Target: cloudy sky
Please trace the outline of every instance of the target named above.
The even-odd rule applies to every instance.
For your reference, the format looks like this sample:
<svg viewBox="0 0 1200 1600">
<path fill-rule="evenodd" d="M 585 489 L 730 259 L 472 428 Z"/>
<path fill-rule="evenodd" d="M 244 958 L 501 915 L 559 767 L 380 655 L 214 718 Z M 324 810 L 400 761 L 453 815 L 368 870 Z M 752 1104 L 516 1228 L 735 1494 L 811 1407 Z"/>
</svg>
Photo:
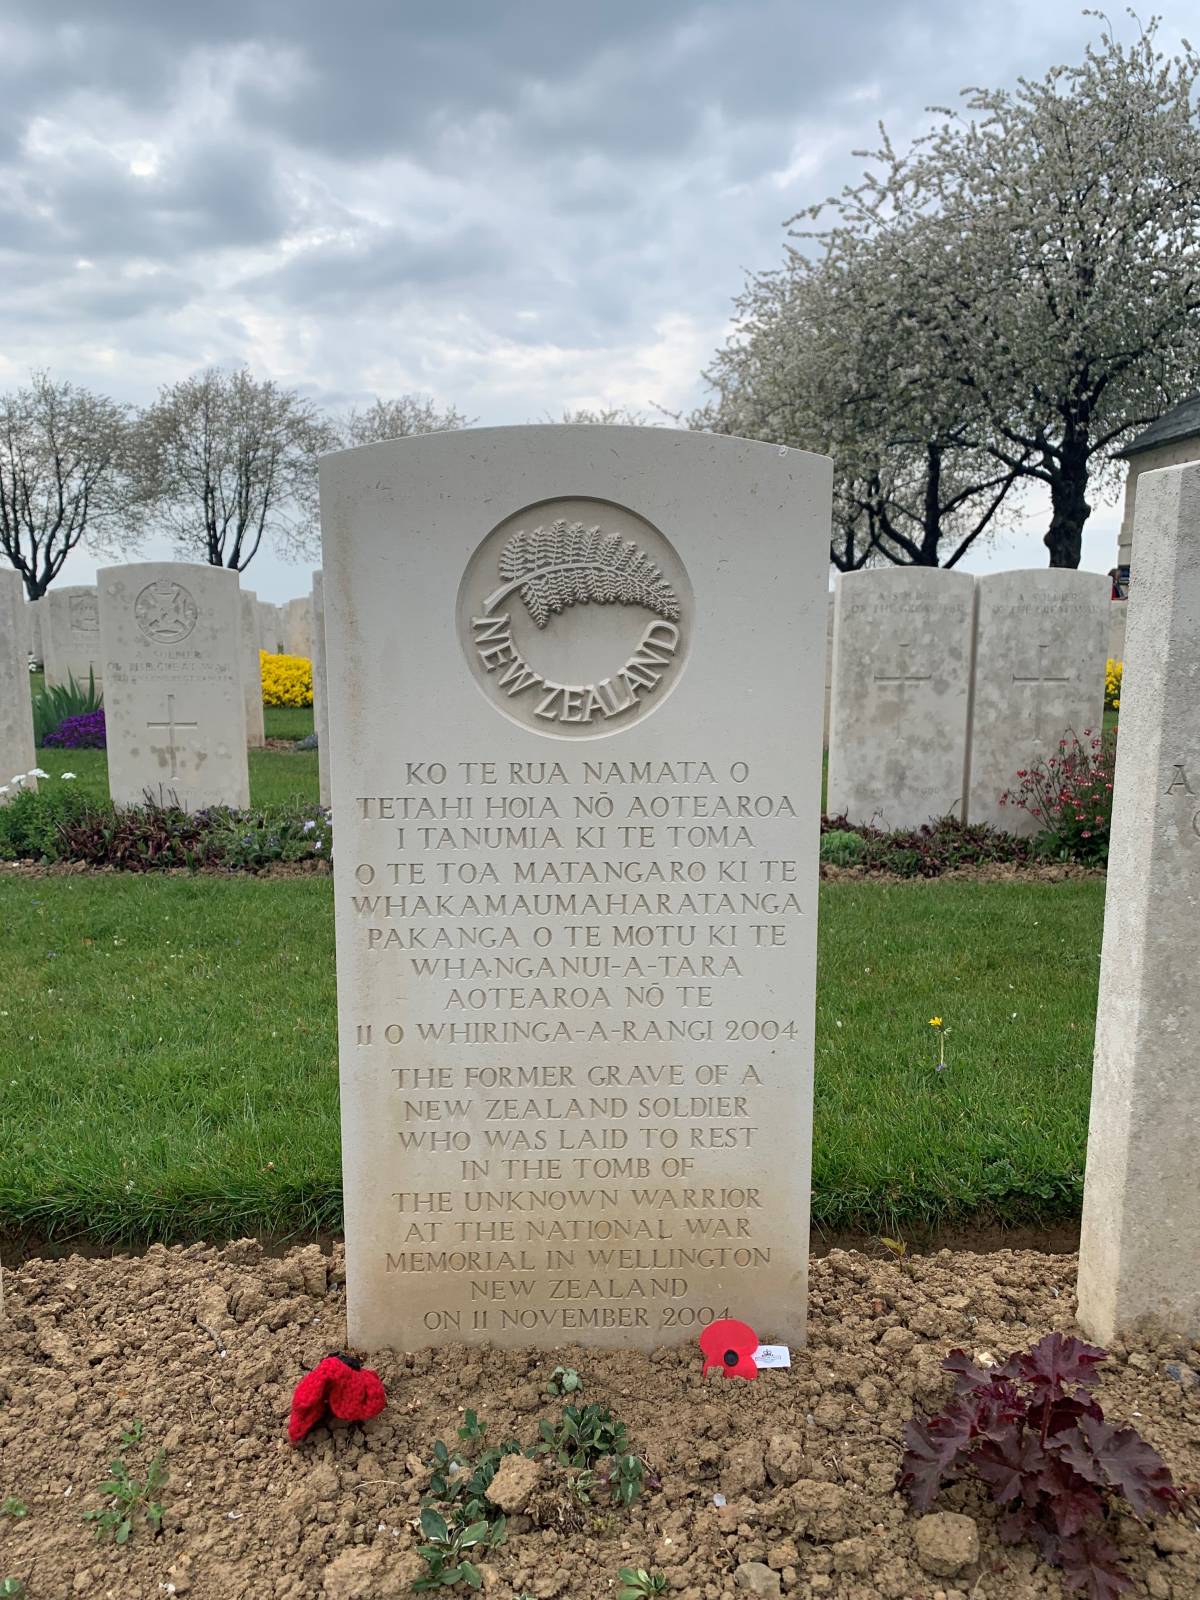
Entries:
<svg viewBox="0 0 1200 1600">
<path fill-rule="evenodd" d="M 333 407 L 412 390 L 455 405 L 483 424 L 537 421 L 577 406 L 688 407 L 702 397 L 702 366 L 728 331 L 731 301 L 747 272 L 778 264 L 785 219 L 858 171 L 850 152 L 872 141 L 880 118 L 901 142 L 926 125 L 925 106 L 952 101 L 965 84 L 1008 82 L 1078 56 L 1097 26 L 1070 0 L 719 0 L 609 0 L 589 5 L 542 0 L 67 0 L 7 0 L 0 18 L 1 376 L 10 388 L 37 366 L 140 404 L 163 384 L 210 364 L 245 363 Z M 308 588 L 307 571 L 261 554 L 246 581 L 277 601 Z M 1025 529 L 974 565 L 1043 565 L 1043 520 L 1035 513 Z M 1090 523 L 1083 564 L 1104 570 L 1114 561 L 1116 512 L 1106 507 Z M 1190 0 L 1165 0 L 1164 45 L 1183 31 Z M 95 564 L 80 551 L 59 581 L 87 581 Z"/>
</svg>

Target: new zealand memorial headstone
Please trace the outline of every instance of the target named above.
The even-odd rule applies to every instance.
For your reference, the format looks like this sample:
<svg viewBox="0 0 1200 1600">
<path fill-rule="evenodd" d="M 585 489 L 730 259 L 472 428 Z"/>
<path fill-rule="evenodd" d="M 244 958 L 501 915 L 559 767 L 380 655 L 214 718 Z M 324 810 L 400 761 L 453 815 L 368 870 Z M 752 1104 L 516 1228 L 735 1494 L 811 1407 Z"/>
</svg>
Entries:
<svg viewBox="0 0 1200 1600">
<path fill-rule="evenodd" d="M 923 568 L 869 570 L 841 575 L 837 588 L 827 805 L 827 814 L 891 830 L 917 827 L 949 814 L 962 818 L 970 693 L 973 628 L 974 580 L 968 574 Z"/>
<path fill-rule="evenodd" d="M 44 598 L 42 618 L 45 676 L 47 685 L 66 685 L 71 679 L 86 688 L 91 673 L 98 689 L 102 688 L 103 670 L 99 625 L 99 607 L 97 590 L 95 586 L 72 585 L 50 590 Z"/>
<path fill-rule="evenodd" d="M 241 679 L 241 608 L 237 572 L 213 566 L 175 563 L 143 563 L 103 569 L 98 574 L 105 669 L 105 699 L 110 795 L 117 804 L 142 804 L 148 796 L 192 811 L 216 804 L 241 808 L 249 805 L 245 704 Z"/>
<path fill-rule="evenodd" d="M 36 764 L 29 679 L 26 608 L 22 578 L 14 571 L 0 570 L 0 801 L 11 799 L 18 790 L 12 780 L 19 775 L 22 784 L 36 788 L 37 779 L 28 775 Z"/>
<path fill-rule="evenodd" d="M 312 665 L 314 728 L 318 743 L 318 772 L 320 805 L 328 807 L 330 803 L 328 691 L 323 586 L 323 574 L 318 571 L 313 574 L 312 607 L 313 648 Z"/>
<path fill-rule="evenodd" d="M 246 741 L 248 748 L 263 748 L 265 741 L 261 663 L 258 642 L 258 623 L 257 600 L 253 591 L 240 590 L 240 623 L 241 677 L 245 707 L 246 729 Z"/>
<path fill-rule="evenodd" d="M 977 607 L 976 657 L 968 781 L 968 820 L 1017 833 L 1034 833 L 1042 824 L 1029 811 L 1001 803 L 1001 795 L 1018 787 L 1017 773 L 1036 760 L 1055 756 L 1065 735 L 1097 734 L 1102 728 L 1111 585 L 1106 575 L 1056 568 L 986 574 L 976 579 Z"/>
<path fill-rule="evenodd" d="M 550 1347 L 568 1341 L 647 1348 L 689 1338 L 727 1312 L 795 1342 L 803 1338 L 806 1301 L 822 682 L 832 465 L 814 455 L 697 432 L 557 425 L 464 431 L 399 440 L 324 457 L 321 474 L 333 807 L 338 820 L 335 889 L 350 1341 L 359 1346 L 416 1346 L 449 1339 Z"/>
<path fill-rule="evenodd" d="M 1128 608 L 1128 688 L 1122 693 L 1080 1250 L 1078 1319 L 1090 1336 L 1107 1345 L 1148 1318 L 1195 1341 L 1200 1335 L 1200 1186 L 1196 1173 L 1200 1107 L 1197 1041 L 1200 1036 L 1200 470 L 1200 464 L 1146 472 L 1139 480 L 1135 513 L 1134 576 Z"/>
</svg>

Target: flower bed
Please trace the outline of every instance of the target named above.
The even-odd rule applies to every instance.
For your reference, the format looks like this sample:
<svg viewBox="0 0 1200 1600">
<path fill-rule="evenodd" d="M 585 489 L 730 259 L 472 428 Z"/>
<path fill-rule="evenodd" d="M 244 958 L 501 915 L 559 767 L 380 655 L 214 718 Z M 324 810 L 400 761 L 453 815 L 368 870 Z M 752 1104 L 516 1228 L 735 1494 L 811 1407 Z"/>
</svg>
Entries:
<svg viewBox="0 0 1200 1600">
<path fill-rule="evenodd" d="M 313 704 L 312 664 L 309 659 L 297 656 L 272 654 L 264 651 L 260 653 L 264 707 L 307 707 Z"/>
</svg>

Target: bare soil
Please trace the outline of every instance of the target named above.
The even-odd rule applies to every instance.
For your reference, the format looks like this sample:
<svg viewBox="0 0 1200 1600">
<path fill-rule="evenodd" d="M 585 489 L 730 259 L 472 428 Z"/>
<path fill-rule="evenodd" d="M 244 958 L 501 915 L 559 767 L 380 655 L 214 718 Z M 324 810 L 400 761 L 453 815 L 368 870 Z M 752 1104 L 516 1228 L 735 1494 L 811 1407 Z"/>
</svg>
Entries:
<svg viewBox="0 0 1200 1600">
<path fill-rule="evenodd" d="M 395 1600 L 422 1572 L 414 1526 L 434 1440 L 452 1443 L 468 1406 L 488 1422 L 487 1442 L 534 1441 L 539 1417 L 554 1417 L 562 1403 L 543 1394 L 555 1365 L 577 1367 L 586 1385 L 580 1399 L 610 1404 L 662 1482 L 626 1512 L 597 1506 L 578 1516 L 550 1491 L 535 1496 L 485 1568 L 485 1591 L 497 1596 L 613 1600 L 619 1567 L 657 1568 L 682 1600 L 738 1600 L 747 1593 L 852 1600 L 1013 1600 L 1060 1594 L 1059 1579 L 1027 1550 L 998 1543 L 994 1511 L 971 1485 L 954 1486 L 938 1508 L 974 1519 L 980 1554 L 952 1575 L 922 1567 L 911 1514 L 895 1487 L 901 1425 L 915 1409 L 936 1407 L 949 1391 L 938 1361 L 953 1346 L 999 1355 L 1073 1323 L 1075 1258 L 1008 1250 L 989 1255 L 943 1252 L 900 1264 L 838 1249 L 813 1262 L 810 1341 L 788 1371 L 765 1372 L 752 1384 L 702 1377 L 696 1345 L 639 1355 L 567 1347 L 548 1353 L 457 1347 L 373 1356 L 389 1393 L 389 1407 L 368 1425 L 323 1427 L 294 1449 L 284 1437 L 292 1387 L 306 1369 L 345 1344 L 342 1256 L 313 1244 L 273 1258 L 254 1240 L 224 1246 L 155 1247 L 137 1258 L 30 1260 L 6 1277 L 0 1325 L 0 1493 L 25 1503 L 27 1516 L 0 1515 L 0 1576 L 24 1579 L 30 1600 L 140 1600 L 174 1593 L 200 1600 Z M 1163 1454 L 1180 1483 L 1200 1482 L 1200 1386 L 1188 1388 L 1200 1349 L 1150 1336 L 1136 1348 L 1116 1350 L 1099 1389 L 1108 1416 L 1133 1422 Z M 1194 1600 L 1200 1593 L 1200 1530 L 1194 1518 L 1149 1526 L 1121 1517 L 1114 1528 L 1137 1594 L 1160 1600 Z M 100 1542 L 82 1513 L 105 1504 L 96 1487 L 120 1454 L 136 1479 L 159 1447 L 168 1458 L 162 1535 L 139 1523 L 126 1546 Z M 122 1446 L 119 1437 L 137 1419 L 145 1428 L 141 1444 Z"/>
</svg>

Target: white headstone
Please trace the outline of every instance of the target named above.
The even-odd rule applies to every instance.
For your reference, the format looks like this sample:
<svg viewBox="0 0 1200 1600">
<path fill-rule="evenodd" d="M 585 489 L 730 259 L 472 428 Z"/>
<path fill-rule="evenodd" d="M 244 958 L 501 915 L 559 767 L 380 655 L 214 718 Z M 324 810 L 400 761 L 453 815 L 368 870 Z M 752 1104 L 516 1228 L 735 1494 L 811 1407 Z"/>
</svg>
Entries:
<svg viewBox="0 0 1200 1600">
<path fill-rule="evenodd" d="M 1200 464 L 1143 473 L 1138 486 L 1128 636 L 1129 684 L 1122 696 L 1080 1252 L 1078 1319 L 1090 1336 L 1106 1344 L 1147 1317 L 1194 1340 L 1200 1335 L 1200 1184 L 1197 1180 L 1200 1091 L 1196 1041 L 1200 1038 Z"/>
<path fill-rule="evenodd" d="M 823 739 L 825 750 L 829 748 L 832 701 L 833 649 L 836 597 L 836 591 L 830 591 L 828 599 L 824 664 L 825 680 L 823 731 Z"/>
<path fill-rule="evenodd" d="M 50 590 L 44 598 L 42 616 L 45 677 L 48 685 L 66 685 L 71 678 L 82 687 L 86 687 L 91 672 L 98 690 L 102 688 L 103 667 L 100 643 L 98 595 L 95 586 L 72 585 Z"/>
<path fill-rule="evenodd" d="M 313 632 L 311 600 L 309 596 L 301 596 L 287 602 L 285 620 L 286 633 L 285 640 L 285 653 L 311 660 L 313 653 Z"/>
<path fill-rule="evenodd" d="M 318 741 L 318 768 L 320 805 L 327 807 L 331 804 L 329 757 L 328 687 L 323 588 L 323 574 L 318 571 L 313 574 L 312 607 L 313 631 L 313 654 L 312 659 L 314 726 Z"/>
<path fill-rule="evenodd" d="M 1102 726 L 1111 584 L 1106 575 L 1056 568 L 991 573 L 977 578 L 977 630 L 968 798 L 968 820 L 1017 833 L 1037 832 L 1039 824 L 1030 812 L 1001 804 L 1001 795 L 1018 787 L 1017 772 L 1056 754 L 1066 734 L 1097 733 Z"/>
<path fill-rule="evenodd" d="M 258 634 L 260 649 L 271 654 L 280 653 L 281 644 L 278 613 L 278 608 L 270 602 L 257 600 L 257 608 L 259 625 Z"/>
<path fill-rule="evenodd" d="M 27 776 L 36 764 L 26 639 L 27 619 L 23 583 L 18 572 L 0 569 L 0 792 L 0 802 L 10 799 L 19 791 L 11 780 L 20 774 L 24 786 L 36 788 L 38 780 Z"/>
<path fill-rule="evenodd" d="M 643 1348 L 696 1338 L 703 1323 L 728 1313 L 796 1343 L 805 1325 L 822 690 L 820 680 L 831 498 L 831 463 L 806 453 L 695 432 L 555 425 L 433 434 L 326 456 L 320 464 L 334 814 L 338 819 L 335 885 L 350 1341 L 367 1348 L 462 1340 L 549 1347 L 568 1341 Z"/>
<path fill-rule="evenodd" d="M 257 601 L 254 592 L 242 589 L 240 601 L 240 644 L 242 659 L 241 674 L 246 716 L 246 741 L 248 748 L 263 748 L 265 741 L 261 662 L 258 643 L 258 624 Z"/>
<path fill-rule="evenodd" d="M 1110 601 L 1110 618 L 1108 652 L 1109 658 L 1118 662 L 1123 662 L 1125 653 L 1127 626 L 1127 615 L 1128 601 L 1124 600 Z"/>
<path fill-rule="evenodd" d="M 27 603 L 27 617 L 29 652 L 30 659 L 35 663 L 40 664 L 44 662 L 43 628 L 44 599 Z"/>
<path fill-rule="evenodd" d="M 973 630 L 974 580 L 968 574 L 925 568 L 880 568 L 841 575 L 837 589 L 827 814 L 890 830 L 917 827 L 949 814 L 963 816 Z"/>
<path fill-rule="evenodd" d="M 220 804 L 240 808 L 249 806 L 245 703 L 241 679 L 241 610 L 237 573 L 227 568 L 180 563 L 143 563 L 103 569 L 98 574 L 105 669 L 105 703 L 110 795 L 117 804 L 142 804 L 147 797 L 193 810 Z"/>
</svg>

